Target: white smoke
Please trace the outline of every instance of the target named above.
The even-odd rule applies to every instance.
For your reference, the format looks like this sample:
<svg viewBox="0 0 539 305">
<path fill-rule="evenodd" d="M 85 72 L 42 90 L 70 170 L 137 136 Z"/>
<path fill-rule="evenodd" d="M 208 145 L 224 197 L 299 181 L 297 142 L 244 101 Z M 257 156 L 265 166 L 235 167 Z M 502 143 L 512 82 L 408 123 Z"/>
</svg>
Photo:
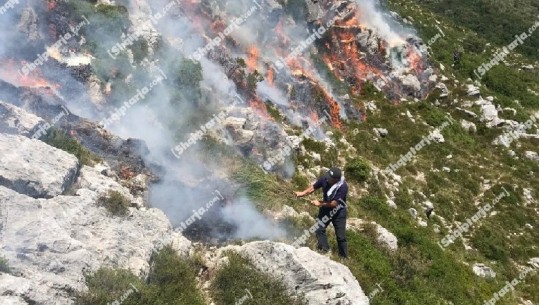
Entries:
<svg viewBox="0 0 539 305">
<path fill-rule="evenodd" d="M 392 46 L 404 43 L 403 32 L 396 32 L 398 28 L 395 23 L 390 20 L 383 14 L 380 8 L 379 0 L 355 0 L 359 8 L 359 20 L 370 28 L 374 29 L 379 36 L 386 41 Z"/>
<path fill-rule="evenodd" d="M 268 84 L 266 80 L 263 81 L 258 83 L 257 84 L 256 93 L 257 91 L 258 96 L 265 100 L 269 100 L 274 103 L 283 106 L 288 106 L 289 104 L 288 100 L 282 91 L 275 87 Z"/>
</svg>

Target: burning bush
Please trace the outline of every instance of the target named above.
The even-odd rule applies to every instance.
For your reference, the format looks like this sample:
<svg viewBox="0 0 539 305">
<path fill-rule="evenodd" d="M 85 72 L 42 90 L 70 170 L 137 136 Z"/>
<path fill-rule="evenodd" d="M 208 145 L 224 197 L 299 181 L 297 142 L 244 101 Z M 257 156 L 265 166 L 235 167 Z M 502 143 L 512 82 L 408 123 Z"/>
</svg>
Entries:
<svg viewBox="0 0 539 305">
<path fill-rule="evenodd" d="M 128 207 L 131 205 L 130 201 L 117 191 L 109 191 L 107 195 L 103 196 L 98 199 L 98 204 L 105 207 L 112 215 L 121 216 L 126 215 L 128 211 Z"/>
</svg>

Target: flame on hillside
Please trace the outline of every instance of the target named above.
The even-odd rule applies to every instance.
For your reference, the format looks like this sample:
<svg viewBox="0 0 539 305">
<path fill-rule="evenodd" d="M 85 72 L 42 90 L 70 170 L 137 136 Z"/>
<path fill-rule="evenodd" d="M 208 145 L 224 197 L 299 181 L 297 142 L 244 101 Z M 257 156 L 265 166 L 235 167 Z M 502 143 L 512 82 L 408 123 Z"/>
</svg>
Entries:
<svg viewBox="0 0 539 305">
<path fill-rule="evenodd" d="M 18 72 L 22 66 L 23 68 L 26 62 L 22 62 L 18 64 L 13 60 L 6 60 L 4 61 L 0 61 L 0 79 L 13 85 L 17 87 L 42 88 L 50 88 L 56 90 L 60 88 L 59 84 L 52 83 L 43 77 L 42 74 L 38 68 L 26 75 Z"/>
</svg>

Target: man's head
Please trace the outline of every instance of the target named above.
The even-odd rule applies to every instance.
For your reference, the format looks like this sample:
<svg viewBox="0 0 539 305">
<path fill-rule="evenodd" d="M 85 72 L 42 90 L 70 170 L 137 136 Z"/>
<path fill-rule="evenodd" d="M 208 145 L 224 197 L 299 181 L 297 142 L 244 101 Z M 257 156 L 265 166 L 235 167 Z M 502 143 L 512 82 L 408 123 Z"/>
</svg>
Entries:
<svg viewBox="0 0 539 305">
<path fill-rule="evenodd" d="M 342 173 L 341 169 L 336 167 L 331 167 L 327 173 L 328 181 L 331 186 L 339 181 L 340 181 L 341 177 L 342 177 Z"/>
</svg>

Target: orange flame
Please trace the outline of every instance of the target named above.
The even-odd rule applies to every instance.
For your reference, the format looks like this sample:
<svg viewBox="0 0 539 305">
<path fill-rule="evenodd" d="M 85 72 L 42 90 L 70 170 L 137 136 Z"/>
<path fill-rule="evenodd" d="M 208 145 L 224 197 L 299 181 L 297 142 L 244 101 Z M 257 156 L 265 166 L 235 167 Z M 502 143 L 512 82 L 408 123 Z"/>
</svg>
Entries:
<svg viewBox="0 0 539 305">
<path fill-rule="evenodd" d="M 47 0 L 47 8 L 50 12 L 50 10 L 54 10 L 56 8 L 57 4 L 57 0 Z"/>
<path fill-rule="evenodd" d="M 48 88 L 59 89 L 61 85 L 57 84 L 51 83 L 42 76 L 42 75 L 38 68 L 27 75 L 25 75 L 18 73 L 19 69 L 19 65 L 12 60 L 5 61 L 0 61 L 0 79 L 1 79 L 15 86 L 19 87 Z M 23 66 L 27 63 L 22 62 L 20 66 Z"/>
<path fill-rule="evenodd" d="M 252 45 L 249 49 L 248 51 L 248 55 L 247 66 L 250 70 L 254 71 L 257 67 L 257 63 L 259 55 L 259 50 L 255 47 L 257 46 Z"/>
<path fill-rule="evenodd" d="M 311 110 L 310 115 L 309 115 L 312 121 L 316 124 L 319 122 L 319 117 L 317 113 L 315 111 Z"/>
<path fill-rule="evenodd" d="M 266 77 L 267 81 L 267 83 L 271 86 L 273 86 L 274 82 L 274 72 L 272 68 L 268 68 Z"/>
<path fill-rule="evenodd" d="M 263 118 L 268 119 L 272 119 L 267 110 L 266 104 L 260 99 L 258 97 L 251 99 L 249 102 L 250 107 L 252 108 L 254 112 Z"/>
<path fill-rule="evenodd" d="M 328 95 L 327 98 L 330 108 L 331 121 L 333 126 L 338 129 L 341 129 L 343 126 L 340 117 L 340 107 L 338 103 L 332 97 Z"/>
<path fill-rule="evenodd" d="M 418 74 L 421 69 L 420 64 L 421 60 L 421 56 L 418 53 L 413 47 L 409 46 L 407 52 L 407 57 L 409 64 L 410 68 L 414 70 Z"/>
</svg>

